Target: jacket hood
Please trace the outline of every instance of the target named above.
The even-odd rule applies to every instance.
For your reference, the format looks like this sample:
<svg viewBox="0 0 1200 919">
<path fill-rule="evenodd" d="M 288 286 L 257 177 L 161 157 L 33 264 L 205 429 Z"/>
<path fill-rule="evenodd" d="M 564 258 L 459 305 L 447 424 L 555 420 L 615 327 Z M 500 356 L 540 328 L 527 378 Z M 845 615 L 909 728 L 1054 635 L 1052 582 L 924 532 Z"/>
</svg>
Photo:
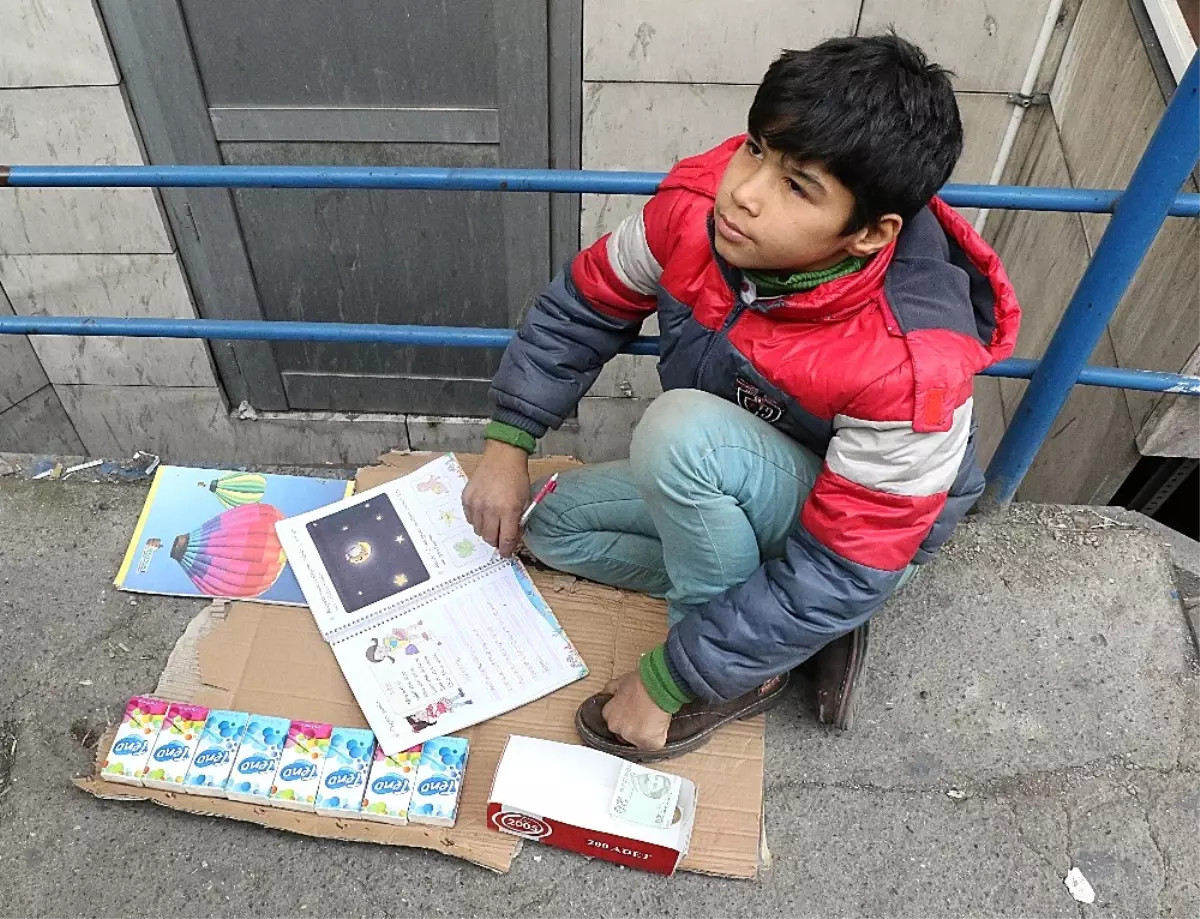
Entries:
<svg viewBox="0 0 1200 919">
<path fill-rule="evenodd" d="M 780 298 L 770 311 L 773 319 L 806 321 L 831 320 L 851 314 L 878 298 L 888 314 L 888 322 L 920 352 L 925 332 L 951 333 L 936 335 L 941 362 L 952 356 L 944 353 L 947 348 L 958 352 L 953 361 L 967 377 L 1013 354 L 1019 329 L 1020 311 L 1015 292 L 997 254 L 961 215 L 937 197 L 905 225 L 897 239 L 874 256 L 860 271 L 810 290 Z M 660 189 L 681 188 L 713 200 L 728 162 L 745 139 L 738 135 L 708 152 L 681 161 L 664 180 Z"/>
</svg>

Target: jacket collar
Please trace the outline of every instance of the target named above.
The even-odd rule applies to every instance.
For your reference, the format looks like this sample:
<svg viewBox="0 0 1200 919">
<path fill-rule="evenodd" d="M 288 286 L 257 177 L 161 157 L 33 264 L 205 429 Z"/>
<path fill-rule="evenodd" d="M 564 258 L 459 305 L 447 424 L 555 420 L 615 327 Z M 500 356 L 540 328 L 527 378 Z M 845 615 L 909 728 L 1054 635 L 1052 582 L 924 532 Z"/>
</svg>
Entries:
<svg viewBox="0 0 1200 919">
<path fill-rule="evenodd" d="M 858 312 L 874 300 L 880 290 L 895 249 L 895 241 L 878 253 L 860 270 L 844 277 L 822 284 L 811 290 L 781 296 L 756 299 L 750 304 L 752 309 L 769 314 L 774 319 L 787 321 L 817 322 L 842 320 Z M 741 270 L 729 264 L 716 250 L 714 217 L 710 210 L 707 222 L 711 251 L 722 275 L 734 293 L 740 297 L 749 289 Z"/>
</svg>

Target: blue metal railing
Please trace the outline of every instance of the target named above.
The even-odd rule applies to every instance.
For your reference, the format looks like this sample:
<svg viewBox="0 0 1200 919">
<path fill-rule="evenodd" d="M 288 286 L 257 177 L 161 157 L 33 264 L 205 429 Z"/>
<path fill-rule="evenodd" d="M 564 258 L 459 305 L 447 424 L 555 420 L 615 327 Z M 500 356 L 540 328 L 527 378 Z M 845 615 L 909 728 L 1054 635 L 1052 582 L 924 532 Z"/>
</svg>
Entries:
<svg viewBox="0 0 1200 919">
<path fill-rule="evenodd" d="M 475 168 L 325 166 L 11 166 L 8 175 L 8 184 L 15 187 L 196 187 L 219 188 L 338 188 L 406 190 L 535 192 L 652 195 L 666 174 L 659 172 Z M 1112 213 L 1122 193 L 1116 190 L 964 184 L 951 184 L 939 193 L 950 206 L 1002 209 Z M 1200 193 L 1176 194 L 1169 215 L 1200 218 Z"/>
<path fill-rule="evenodd" d="M 1200 55 L 1195 55 L 1170 101 L 1115 208 L 1114 213 L 1015 412 L 988 468 L 988 498 L 1001 504 L 1011 501 L 1069 396 L 1071 390 L 1170 211 L 1177 192 L 1195 166 L 1200 152 Z M 1196 252 L 1180 255 L 1195 260 Z"/>
<path fill-rule="evenodd" d="M 12 316 L 0 318 L 0 333 L 40 335 L 78 335 L 226 340 L 292 341 L 504 349 L 515 334 L 512 330 L 462 327 L 255 320 L 210 320 L 77 317 Z M 1200 396 L 1200 376 L 1099 366 L 1084 366 L 1075 382 L 1085 385 Z M 1032 378 L 1039 364 L 1038 360 L 1013 358 L 983 370 L 982 375 L 1022 379 Z M 642 335 L 622 352 L 637 355 L 658 355 L 658 338 Z"/>
<path fill-rule="evenodd" d="M 940 194 L 951 206 L 1114 214 L 1041 361 L 1011 358 L 983 372 L 987 375 L 1031 380 L 988 469 L 988 500 L 1009 503 L 1075 384 L 1200 396 L 1200 376 L 1087 365 L 1087 361 L 1166 216 L 1200 217 L 1200 195 L 1178 193 L 1200 154 L 1200 120 L 1198 116 L 1198 58 L 1193 58 L 1125 191 L 950 184 Z M 231 166 L 0 166 L 0 186 L 27 187 L 164 187 L 417 189 L 626 194 L 652 194 L 663 177 L 661 173 L 494 169 L 370 167 Z M 512 330 L 406 325 L 91 317 L 0 316 L 0 334 L 81 335 L 281 341 L 310 341 L 503 349 L 514 334 Z M 625 350 L 635 354 L 658 354 L 658 339 L 640 337 Z"/>
</svg>

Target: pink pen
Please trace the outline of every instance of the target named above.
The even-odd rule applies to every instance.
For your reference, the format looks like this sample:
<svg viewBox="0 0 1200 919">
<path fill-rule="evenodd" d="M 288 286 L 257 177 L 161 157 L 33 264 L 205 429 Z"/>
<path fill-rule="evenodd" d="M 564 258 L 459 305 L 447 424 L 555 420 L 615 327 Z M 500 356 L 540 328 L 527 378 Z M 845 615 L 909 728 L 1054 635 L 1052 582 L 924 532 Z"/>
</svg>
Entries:
<svg viewBox="0 0 1200 919">
<path fill-rule="evenodd" d="M 547 481 L 534 497 L 529 505 L 520 517 L 519 523 L 519 527 L 524 527 L 538 506 L 545 498 L 556 490 L 559 474 L 555 472 Z"/>
</svg>

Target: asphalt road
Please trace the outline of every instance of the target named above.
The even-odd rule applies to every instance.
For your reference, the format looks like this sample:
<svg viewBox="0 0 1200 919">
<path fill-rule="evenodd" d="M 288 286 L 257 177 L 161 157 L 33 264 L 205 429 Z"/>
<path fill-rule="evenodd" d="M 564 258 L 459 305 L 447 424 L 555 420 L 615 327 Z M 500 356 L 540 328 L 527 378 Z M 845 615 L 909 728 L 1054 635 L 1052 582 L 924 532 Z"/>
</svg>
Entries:
<svg viewBox="0 0 1200 919">
<path fill-rule="evenodd" d="M 732 881 L 686 874 L 665 880 L 528 844 L 505 877 L 437 854 L 308 839 L 155 807 L 95 801 L 69 784 L 91 764 L 95 739 L 133 693 L 151 690 L 174 643 L 201 603 L 117 593 L 110 584 L 145 495 L 144 486 L 32 482 L 0 477 L 0 911 L 11 916 L 507 915 L 1200 916 L 1200 705 L 1194 653 L 1161 544 L 1148 532 L 1108 525 L 1094 513 L 1028 508 L 1003 521 L 975 520 L 963 527 L 946 554 L 878 618 L 860 722 L 852 733 L 838 736 L 817 726 L 798 693 L 768 717 L 765 820 L 772 861 L 756 881 Z M 1096 890 L 1096 905 L 1080 908 L 1061 881 L 1071 866 L 1079 866 Z"/>
</svg>

